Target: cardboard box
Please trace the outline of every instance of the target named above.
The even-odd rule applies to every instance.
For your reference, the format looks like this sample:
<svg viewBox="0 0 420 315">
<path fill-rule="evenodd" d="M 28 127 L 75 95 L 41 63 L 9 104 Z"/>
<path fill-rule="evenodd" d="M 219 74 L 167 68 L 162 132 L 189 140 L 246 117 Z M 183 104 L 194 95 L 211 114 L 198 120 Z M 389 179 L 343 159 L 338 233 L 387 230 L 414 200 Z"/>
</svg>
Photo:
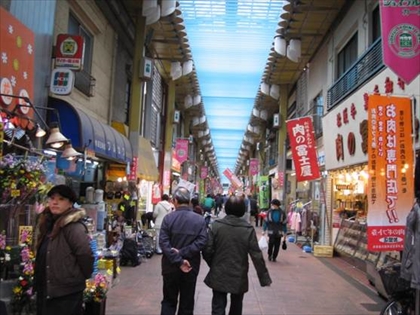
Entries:
<svg viewBox="0 0 420 315">
<path fill-rule="evenodd" d="M 333 246 L 327 246 L 319 245 L 315 245 L 314 248 L 314 256 L 319 257 L 329 257 L 329 258 L 333 257 L 333 251 L 334 253 Z"/>
</svg>

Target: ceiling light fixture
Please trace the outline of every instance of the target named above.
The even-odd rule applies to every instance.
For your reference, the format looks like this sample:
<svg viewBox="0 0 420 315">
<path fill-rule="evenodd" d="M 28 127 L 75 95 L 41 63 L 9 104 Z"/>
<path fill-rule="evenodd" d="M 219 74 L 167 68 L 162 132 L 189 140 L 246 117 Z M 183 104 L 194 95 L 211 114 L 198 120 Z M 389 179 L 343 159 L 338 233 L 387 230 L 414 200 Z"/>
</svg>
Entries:
<svg viewBox="0 0 420 315">
<path fill-rule="evenodd" d="M 68 160 L 73 160 L 77 157 L 82 155 L 82 153 L 77 152 L 73 147 L 70 139 L 68 141 L 65 146 L 65 148 L 61 155 L 62 158 L 66 158 Z"/>
</svg>

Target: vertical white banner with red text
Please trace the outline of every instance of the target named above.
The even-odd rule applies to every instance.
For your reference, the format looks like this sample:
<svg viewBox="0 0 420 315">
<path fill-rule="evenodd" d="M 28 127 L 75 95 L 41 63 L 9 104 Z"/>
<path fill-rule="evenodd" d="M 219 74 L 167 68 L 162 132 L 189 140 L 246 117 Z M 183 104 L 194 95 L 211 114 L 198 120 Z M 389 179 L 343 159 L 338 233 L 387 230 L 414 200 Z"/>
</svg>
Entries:
<svg viewBox="0 0 420 315">
<path fill-rule="evenodd" d="M 295 166 L 297 182 L 313 180 L 320 178 L 320 173 L 318 163 L 313 127 L 312 117 L 308 116 L 306 117 L 302 117 L 295 119 L 286 121 L 286 124 L 290 142 L 293 161 Z"/>
<path fill-rule="evenodd" d="M 402 79 L 407 85 L 419 75 L 420 71 L 420 9 L 419 1 L 398 1 L 380 0 L 381 29 L 382 35 L 382 43 L 384 58 L 384 63 Z"/>
<path fill-rule="evenodd" d="M 412 207 L 414 200 L 414 151 L 411 134 L 412 126 L 411 102 L 410 98 L 375 95 L 370 95 L 368 103 L 368 170 L 369 174 L 368 183 L 368 236 L 368 251 L 403 251 L 406 217 Z"/>
</svg>

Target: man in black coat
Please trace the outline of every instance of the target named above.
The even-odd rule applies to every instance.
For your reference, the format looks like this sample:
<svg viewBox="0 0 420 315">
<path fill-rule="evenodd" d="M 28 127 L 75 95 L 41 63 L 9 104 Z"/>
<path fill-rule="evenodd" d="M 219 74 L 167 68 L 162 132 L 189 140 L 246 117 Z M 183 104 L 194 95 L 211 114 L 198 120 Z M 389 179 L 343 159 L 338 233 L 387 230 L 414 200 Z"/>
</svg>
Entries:
<svg viewBox="0 0 420 315">
<path fill-rule="evenodd" d="M 161 303 L 161 315 L 174 315 L 176 312 L 179 298 L 179 305 L 178 314 L 188 315 L 192 315 L 194 310 L 195 290 L 197 278 L 199 271 L 201 259 L 200 253 L 207 243 L 207 226 L 204 218 L 193 211 L 189 206 L 190 200 L 190 193 L 186 188 L 182 187 L 176 189 L 173 195 L 176 210 L 166 215 L 162 222 L 159 240 L 159 243 L 163 253 L 162 258 L 163 294 L 163 299 Z"/>
</svg>

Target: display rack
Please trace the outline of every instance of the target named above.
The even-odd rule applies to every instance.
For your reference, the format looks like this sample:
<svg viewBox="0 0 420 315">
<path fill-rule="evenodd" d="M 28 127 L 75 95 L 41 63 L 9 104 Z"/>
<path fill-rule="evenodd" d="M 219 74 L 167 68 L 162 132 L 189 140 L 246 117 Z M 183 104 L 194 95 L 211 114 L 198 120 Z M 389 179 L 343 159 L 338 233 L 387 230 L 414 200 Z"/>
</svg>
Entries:
<svg viewBox="0 0 420 315">
<path fill-rule="evenodd" d="M 355 220 L 343 219 L 334 245 L 334 251 L 341 257 L 349 262 L 349 263 L 367 273 L 369 281 L 374 283 L 374 279 L 369 278 L 369 268 L 377 269 L 392 260 L 397 261 L 399 257 L 399 252 L 391 251 L 393 252 L 376 252 L 368 251 L 367 246 L 367 224 L 364 222 L 360 222 Z"/>
</svg>

